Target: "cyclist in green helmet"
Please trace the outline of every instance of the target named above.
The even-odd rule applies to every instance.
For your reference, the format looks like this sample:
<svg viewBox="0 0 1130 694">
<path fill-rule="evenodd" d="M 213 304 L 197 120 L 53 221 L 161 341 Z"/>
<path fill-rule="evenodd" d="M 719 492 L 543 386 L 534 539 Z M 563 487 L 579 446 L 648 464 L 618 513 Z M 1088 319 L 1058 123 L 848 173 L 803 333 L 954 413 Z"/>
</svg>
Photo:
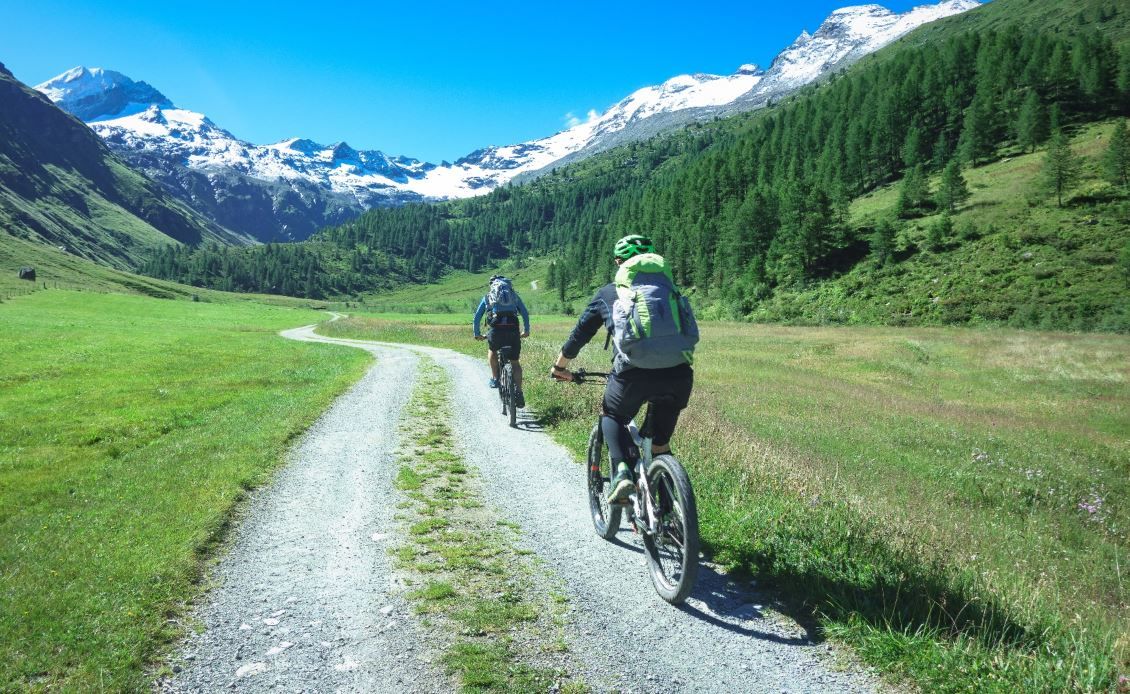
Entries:
<svg viewBox="0 0 1130 694">
<path fill-rule="evenodd" d="M 670 451 L 669 441 L 675 429 L 681 411 L 687 406 L 693 386 L 693 370 L 688 362 L 665 368 L 641 368 L 631 364 L 614 348 L 613 364 L 603 397 L 601 424 L 614 473 L 608 498 L 612 502 L 624 502 L 635 490 L 628 452 L 630 444 L 626 426 L 637 414 L 645 402 L 662 399 L 652 404 L 653 454 L 659 455 Z M 567 366 L 603 327 L 611 333 L 613 329 L 612 309 L 618 297 L 615 283 L 609 283 L 600 289 L 583 312 L 563 347 L 549 374 L 557 380 L 570 381 L 574 378 Z M 617 266 L 639 255 L 656 253 L 655 245 L 648 237 L 632 233 L 618 240 L 613 247 L 614 260 Z"/>
</svg>

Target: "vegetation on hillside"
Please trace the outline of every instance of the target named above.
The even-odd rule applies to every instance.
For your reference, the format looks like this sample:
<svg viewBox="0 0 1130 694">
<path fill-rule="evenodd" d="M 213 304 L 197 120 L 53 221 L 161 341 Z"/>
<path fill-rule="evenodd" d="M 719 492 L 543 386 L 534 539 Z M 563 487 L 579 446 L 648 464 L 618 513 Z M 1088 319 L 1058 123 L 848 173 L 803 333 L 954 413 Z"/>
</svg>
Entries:
<svg viewBox="0 0 1130 694">
<path fill-rule="evenodd" d="M 922 252 L 961 248 L 964 238 L 944 243 L 904 245 L 897 254 L 884 247 L 881 232 L 899 237 L 908 219 L 944 208 L 952 214 L 967 208 L 961 180 L 1002 156 L 1047 147 L 1050 139 L 1062 153 L 1067 136 L 1088 123 L 1130 113 L 1130 49 L 1114 43 L 1130 13 L 1099 7 L 1083 25 L 1062 16 L 1057 24 L 1039 26 L 1022 20 L 1049 2 L 994 1 L 993 15 L 1016 8 L 1015 24 L 965 30 L 962 23 L 950 22 L 929 43 L 903 42 L 772 109 L 688 129 L 674 135 L 631 145 L 559 170 L 531 184 L 501 189 L 486 197 L 447 204 L 371 211 L 356 221 L 320 233 L 311 253 L 342 258 L 318 265 L 332 275 L 313 291 L 362 292 L 388 281 L 387 275 L 337 272 L 376 252 L 404 260 L 397 269 L 416 281 L 430 281 L 454 268 L 474 271 L 507 256 L 532 253 L 558 257 L 554 280 L 578 293 L 602 282 L 610 270 L 607 248 L 615 237 L 631 229 L 651 232 L 677 268 L 679 281 L 729 315 L 749 316 L 781 296 L 814 289 L 877 257 L 900 264 Z M 229 281 L 219 268 L 234 253 L 215 248 L 174 253 L 147 272 L 213 286 Z M 1080 192 L 1069 162 L 1059 161 L 1055 195 L 1029 199 L 1033 209 L 1060 204 L 1079 217 L 1093 213 L 1087 206 L 1094 200 L 1130 201 L 1124 186 Z M 902 178 L 910 195 L 888 220 L 892 229 L 854 224 L 849 212 L 854 199 Z M 1072 327 L 1112 327 L 1109 302 L 1087 309 L 1090 318 L 1073 322 Z M 948 176 L 936 195 L 925 195 L 923 181 L 944 170 Z M 283 268 L 302 289 L 309 260 Z M 1013 303 L 986 320 L 1009 320 L 1022 307 Z M 1066 251 L 1061 262 L 1085 270 L 1089 261 Z M 1032 172 L 1031 187 L 1038 188 L 1049 174 Z M 279 291 L 278 285 L 255 284 L 259 291 Z M 1114 237 L 1127 238 L 1127 228 L 1119 223 Z M 868 318 L 889 322 L 876 310 Z M 924 322 L 928 317 L 911 315 L 910 322 Z M 944 320 L 964 320 L 956 313 Z"/>
</svg>

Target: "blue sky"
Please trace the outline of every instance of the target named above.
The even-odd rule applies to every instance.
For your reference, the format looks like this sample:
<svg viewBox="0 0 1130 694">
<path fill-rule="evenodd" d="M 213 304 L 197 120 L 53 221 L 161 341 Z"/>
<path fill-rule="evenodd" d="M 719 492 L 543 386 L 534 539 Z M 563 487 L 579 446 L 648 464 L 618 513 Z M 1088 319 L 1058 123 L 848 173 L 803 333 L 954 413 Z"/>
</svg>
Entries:
<svg viewBox="0 0 1130 694">
<path fill-rule="evenodd" d="M 565 126 L 567 115 L 601 111 L 638 88 L 687 72 L 730 73 L 747 61 L 765 65 L 803 29 L 814 30 L 829 12 L 852 1 L 812 0 L 767 3 L 691 2 L 332 2 L 308 3 L 195 0 L 191 3 L 127 0 L 96 3 L 62 0 L 5 0 L 0 25 L 0 60 L 22 81 L 35 85 L 77 65 L 105 67 L 150 83 L 180 106 L 206 114 L 239 137 L 260 144 L 300 135 L 327 144 L 344 139 L 353 146 L 434 161 L 452 160 L 482 146 L 518 142 L 552 134 Z M 882 4 L 899 13 L 925 1 L 897 0 Z"/>
</svg>

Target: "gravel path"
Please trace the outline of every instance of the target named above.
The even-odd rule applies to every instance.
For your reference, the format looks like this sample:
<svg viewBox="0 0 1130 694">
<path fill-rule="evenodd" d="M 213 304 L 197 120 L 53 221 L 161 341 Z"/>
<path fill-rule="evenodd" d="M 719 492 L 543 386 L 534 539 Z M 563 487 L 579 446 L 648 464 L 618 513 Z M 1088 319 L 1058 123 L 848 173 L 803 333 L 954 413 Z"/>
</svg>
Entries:
<svg viewBox="0 0 1130 694">
<path fill-rule="evenodd" d="M 592 532 L 582 469 L 568 451 L 551 440 L 524 411 L 518 430 L 507 427 L 496 405 L 497 395 L 485 386 L 488 374 L 485 361 L 439 348 L 400 345 L 402 349 L 429 355 L 448 370 L 453 380 L 454 429 L 467 463 L 480 470 L 484 494 L 503 516 L 521 525 L 523 541 L 562 579 L 570 598 L 574 622 L 573 647 L 586 668 L 585 679 L 596 692 L 612 688 L 634 692 L 750 692 L 875 691 L 884 689 L 878 679 L 861 670 L 836 668 L 836 655 L 829 644 L 815 644 L 798 624 L 765 606 L 770 597 L 732 582 L 708 563 L 701 566 L 696 590 L 681 609 L 669 606 L 657 596 L 651 586 L 641 545 L 627 528 L 622 529 L 615 544 L 600 539 Z M 359 346 L 395 345 L 319 337 L 309 329 L 307 339 Z"/>
<path fill-rule="evenodd" d="M 376 353 L 379 363 L 310 430 L 273 486 L 255 497 L 232 550 L 214 574 L 219 586 L 199 614 L 207 629 L 185 646 L 186 667 L 171 684 L 176 690 L 209 690 L 234 685 L 243 691 L 274 687 L 287 691 L 443 691 L 452 687 L 424 658 L 419 633 L 404 617 L 408 610 L 393 584 L 381 534 L 391 527 L 396 422 L 409 392 L 418 354 L 427 354 L 448 370 L 453 380 L 454 429 L 466 462 L 479 470 L 485 498 L 522 529 L 522 541 L 562 581 L 571 605 L 570 643 L 593 691 L 658 692 L 751 692 L 874 691 L 883 689 L 876 678 L 859 669 L 838 669 L 831 646 L 813 643 L 799 625 L 766 607 L 767 596 L 733 583 L 707 563 L 701 566 L 696 590 L 681 609 L 668 606 L 652 590 L 641 545 L 625 527 L 614 544 L 597 538 L 591 528 L 582 468 L 526 415 L 517 430 L 507 427 L 496 406 L 497 394 L 487 388 L 485 361 L 443 349 L 322 337 L 310 326 L 283 333 L 289 338 L 355 346 Z M 255 670 L 239 678 L 240 667 Z"/>
<path fill-rule="evenodd" d="M 394 475 L 398 417 L 411 391 L 418 358 L 410 351 L 370 348 L 379 362 L 348 392 L 337 400 L 304 436 L 273 483 L 252 495 L 228 551 L 209 577 L 216 585 L 195 615 L 205 629 L 185 642 L 181 656 L 174 660 L 175 677 L 158 685 L 165 691 L 214 691 L 231 688 L 241 691 L 364 691 L 368 692 L 451 691 L 450 680 L 429 663 L 407 605 L 393 576 L 387 551 L 395 523 Z"/>
</svg>

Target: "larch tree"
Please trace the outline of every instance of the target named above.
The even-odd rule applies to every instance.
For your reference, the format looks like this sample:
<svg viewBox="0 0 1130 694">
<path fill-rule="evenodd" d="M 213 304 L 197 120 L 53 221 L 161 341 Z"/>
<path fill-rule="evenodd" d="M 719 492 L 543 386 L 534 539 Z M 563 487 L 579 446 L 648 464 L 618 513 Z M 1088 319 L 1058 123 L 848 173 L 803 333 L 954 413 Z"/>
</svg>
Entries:
<svg viewBox="0 0 1130 694">
<path fill-rule="evenodd" d="M 1069 139 L 1062 131 L 1058 130 L 1052 135 L 1044 161 L 1042 174 L 1045 187 L 1056 195 L 1058 207 L 1063 207 L 1063 195 L 1077 180 L 1079 172 L 1079 162 L 1071 147 Z"/>
</svg>

